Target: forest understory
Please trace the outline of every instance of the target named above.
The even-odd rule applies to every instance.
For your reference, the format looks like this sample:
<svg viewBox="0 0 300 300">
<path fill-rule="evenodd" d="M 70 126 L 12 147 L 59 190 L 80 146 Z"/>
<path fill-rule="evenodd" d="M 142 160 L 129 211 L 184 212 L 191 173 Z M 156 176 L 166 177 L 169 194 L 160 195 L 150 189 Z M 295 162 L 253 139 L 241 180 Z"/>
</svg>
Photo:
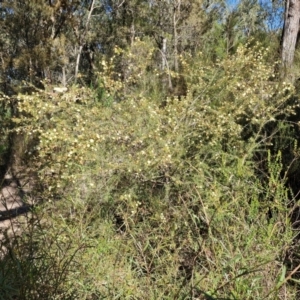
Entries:
<svg viewBox="0 0 300 300">
<path fill-rule="evenodd" d="M 16 299 L 85 300 L 99 299 L 234 300 L 299 299 L 300 295 L 300 161 L 300 104 L 298 31 L 300 15 L 300 0 L 265 2 L 242 0 L 234 4 L 220 1 L 207 2 L 201 0 L 143 1 L 60 0 L 56 1 L 0 0 L 0 207 L 0 300 Z"/>
</svg>

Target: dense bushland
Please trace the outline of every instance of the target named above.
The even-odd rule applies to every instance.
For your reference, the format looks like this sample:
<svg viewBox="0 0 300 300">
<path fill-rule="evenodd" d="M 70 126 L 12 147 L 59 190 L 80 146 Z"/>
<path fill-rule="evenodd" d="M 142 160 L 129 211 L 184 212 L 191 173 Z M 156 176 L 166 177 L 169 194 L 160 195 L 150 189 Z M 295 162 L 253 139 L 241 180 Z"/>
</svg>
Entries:
<svg viewBox="0 0 300 300">
<path fill-rule="evenodd" d="M 292 135 L 298 125 L 292 121 L 299 105 L 297 96 L 292 85 L 278 80 L 274 66 L 269 60 L 269 50 L 258 44 L 238 47 L 236 52 L 212 63 L 202 54 L 180 56 L 181 74 L 150 69 L 133 58 L 131 53 L 115 49 L 115 59 L 101 61 L 104 69 L 98 74 L 100 83 L 96 88 L 74 85 L 66 94 L 55 94 L 49 88 L 15 96 L 17 111 L 12 117 L 15 132 L 26 137 L 23 159 L 38 175 L 42 188 L 38 190 L 40 202 L 33 214 L 34 218 L 24 228 L 24 234 L 5 245 L 10 251 L 0 264 L 1 276 L 0 289 L 4 291 L 2 299 L 128 299 L 297 299 L 297 233 L 292 217 L 298 199 L 288 187 L 289 174 L 295 175 L 299 150 L 296 137 Z M 170 96 L 159 83 L 170 76 L 173 82 L 184 77 L 185 93 Z M 118 75 L 115 67 L 122 59 L 135 70 L 125 80 Z M 151 44 L 136 39 L 137 47 L 130 48 L 149 57 L 153 54 Z M 1 98 L 3 105 L 9 100 Z"/>
</svg>

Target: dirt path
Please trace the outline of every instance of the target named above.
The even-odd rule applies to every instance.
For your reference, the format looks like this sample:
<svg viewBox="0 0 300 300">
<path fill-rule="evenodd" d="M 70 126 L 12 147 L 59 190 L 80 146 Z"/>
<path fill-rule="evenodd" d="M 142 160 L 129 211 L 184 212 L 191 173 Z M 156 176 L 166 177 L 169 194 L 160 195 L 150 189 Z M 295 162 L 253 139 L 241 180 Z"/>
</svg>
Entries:
<svg viewBox="0 0 300 300">
<path fill-rule="evenodd" d="M 27 218 L 23 218 L 30 212 L 30 209 L 34 204 L 30 196 L 32 189 L 32 185 L 23 178 L 14 176 L 8 171 L 5 175 L 0 191 L 0 242 L 4 240 L 6 237 L 10 237 L 19 233 L 22 222 L 26 222 Z"/>
</svg>

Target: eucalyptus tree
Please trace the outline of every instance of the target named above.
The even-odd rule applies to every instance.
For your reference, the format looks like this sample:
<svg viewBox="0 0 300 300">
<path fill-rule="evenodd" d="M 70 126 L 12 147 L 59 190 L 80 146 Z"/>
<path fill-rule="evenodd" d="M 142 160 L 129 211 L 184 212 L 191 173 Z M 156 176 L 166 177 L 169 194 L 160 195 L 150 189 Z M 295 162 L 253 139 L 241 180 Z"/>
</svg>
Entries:
<svg viewBox="0 0 300 300">
<path fill-rule="evenodd" d="M 291 67 L 293 63 L 296 46 L 299 29 L 300 13 L 300 0 L 285 0 L 285 13 L 283 30 L 282 37 L 281 57 L 282 59 L 284 70 L 285 76 L 287 73 Z"/>
<path fill-rule="evenodd" d="M 61 49 L 57 49 L 59 39 L 65 35 L 66 28 L 73 22 L 73 14 L 78 6 L 78 1 L 47 1 L 39 0 L 35 1 L 25 0 L 5 0 L 1 2 L 1 17 L 0 21 L 2 32 L 0 45 L 1 49 L 2 67 L 1 72 L 6 81 L 24 80 L 36 85 L 41 80 L 46 78 L 50 80 L 57 81 L 57 76 L 53 76 L 59 67 L 58 59 L 61 59 Z"/>
</svg>

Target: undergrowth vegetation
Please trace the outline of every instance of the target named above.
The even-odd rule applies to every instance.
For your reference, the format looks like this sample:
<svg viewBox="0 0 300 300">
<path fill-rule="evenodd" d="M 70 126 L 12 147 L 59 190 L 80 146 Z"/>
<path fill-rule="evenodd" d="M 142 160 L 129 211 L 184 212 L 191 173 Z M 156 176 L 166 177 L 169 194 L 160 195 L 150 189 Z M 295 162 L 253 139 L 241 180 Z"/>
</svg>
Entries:
<svg viewBox="0 0 300 300">
<path fill-rule="evenodd" d="M 296 125 L 290 121 L 299 105 L 292 85 L 279 82 L 274 74 L 274 66 L 268 62 L 268 50 L 258 45 L 254 47 L 240 46 L 236 53 L 214 63 L 207 63 L 203 55 L 181 57 L 182 75 L 186 81 L 186 95 L 169 97 L 150 87 L 152 81 L 146 76 L 158 78 L 166 75 L 143 69 L 131 82 L 136 89 L 127 89 L 107 61 L 99 76 L 100 90 L 75 86 L 63 95 L 41 90 L 29 95 L 18 94 L 18 112 L 13 118 L 16 132 L 26 136 L 29 143 L 24 157 L 36 172 L 43 188 L 40 192 L 41 202 L 34 213 L 37 219 L 24 227 L 24 234 L 5 247 L 10 250 L 0 266 L 0 290 L 6 290 L 1 299 L 71 299 L 296 299 L 298 279 L 293 277 L 293 264 L 287 257 L 291 248 L 297 249 L 297 234 L 293 229 L 291 215 L 298 201 L 286 184 L 289 172 L 296 163 L 299 151 L 296 140 L 289 134 Z M 290 154 L 290 159 L 282 160 L 283 150 Z M 180 74 L 169 74 L 174 81 Z M 131 58 L 130 53 L 116 53 Z M 139 40 L 139 50 L 144 45 Z"/>
</svg>

